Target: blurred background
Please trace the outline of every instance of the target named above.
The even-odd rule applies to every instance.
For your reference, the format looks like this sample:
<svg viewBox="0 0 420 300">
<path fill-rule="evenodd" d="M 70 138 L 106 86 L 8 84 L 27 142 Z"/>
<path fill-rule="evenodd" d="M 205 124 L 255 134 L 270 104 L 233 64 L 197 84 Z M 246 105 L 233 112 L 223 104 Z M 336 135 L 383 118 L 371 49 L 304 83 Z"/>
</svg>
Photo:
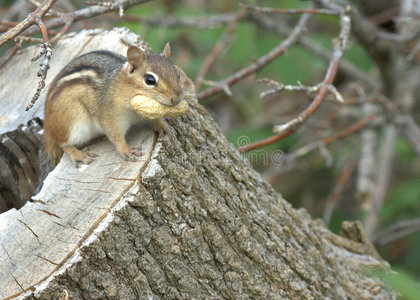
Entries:
<svg viewBox="0 0 420 300">
<path fill-rule="evenodd" d="M 383 202 L 374 209 L 375 225 L 370 237 L 381 256 L 403 275 L 392 281 L 401 287 L 420 278 L 420 163 L 418 147 L 420 134 L 410 133 L 418 127 L 420 112 L 419 92 L 420 74 L 418 65 L 419 55 L 420 10 L 418 1 L 379 0 L 375 1 L 351 1 L 362 17 L 376 29 L 372 36 L 379 35 L 387 47 L 393 47 L 393 56 L 382 65 L 378 59 L 374 59 L 362 37 L 352 34 L 341 64 L 358 70 L 360 77 L 340 68 L 333 84 L 345 100 L 341 104 L 330 94 L 321 106 L 296 133 L 271 145 L 244 154 L 259 173 L 289 202 L 296 208 L 305 208 L 315 218 L 321 218 L 332 231 L 339 233 L 342 220 L 359 220 L 364 224 L 372 211 L 372 201 L 383 190 Z M 313 7 L 315 1 L 282 0 L 241 1 L 231 0 L 187 0 L 177 1 L 149 1 L 127 9 L 121 19 L 116 11 L 74 23 L 69 31 L 79 31 L 84 28 L 98 28 L 126 27 L 142 37 L 155 52 L 161 52 L 168 40 L 171 44 L 172 60 L 183 69 L 202 91 L 250 64 L 273 49 L 286 38 L 299 19 L 299 14 L 253 12 L 249 15 L 239 16 L 245 9 L 238 4 L 243 3 L 273 8 L 292 9 L 304 9 Z M 333 50 L 333 42 L 340 32 L 339 18 L 333 15 L 315 14 L 308 24 L 304 37 L 306 42 L 299 42 L 260 71 L 242 80 L 225 92 L 200 100 L 221 128 L 230 142 L 239 147 L 272 136 L 274 125 L 284 124 L 296 116 L 310 104 L 316 94 L 303 91 L 283 91 L 262 98 L 259 94 L 273 87 L 257 80 L 267 78 L 282 84 L 314 86 L 322 82 Z M 20 21 L 35 7 L 28 1 L 2 1 L 1 21 Z M 385 64 L 394 65 L 394 80 L 409 80 L 405 77 L 408 73 L 414 82 L 409 88 L 395 88 L 393 92 L 386 94 L 387 84 L 384 68 Z M 54 7 L 57 11 L 68 12 L 87 7 L 84 1 L 59 0 Z M 4 55 L 14 44 L 0 48 L 0 54 Z M 202 69 L 208 59 L 214 59 L 206 72 Z M 394 127 L 394 138 L 390 140 L 389 123 Z M 220 51 L 215 57 L 210 55 L 217 44 Z M 373 111 L 376 117 L 361 123 Z M 418 286 L 407 288 L 415 295 Z M 415 122 L 409 128 L 406 122 Z M 7 27 L 2 22 L 2 32 Z"/>
</svg>

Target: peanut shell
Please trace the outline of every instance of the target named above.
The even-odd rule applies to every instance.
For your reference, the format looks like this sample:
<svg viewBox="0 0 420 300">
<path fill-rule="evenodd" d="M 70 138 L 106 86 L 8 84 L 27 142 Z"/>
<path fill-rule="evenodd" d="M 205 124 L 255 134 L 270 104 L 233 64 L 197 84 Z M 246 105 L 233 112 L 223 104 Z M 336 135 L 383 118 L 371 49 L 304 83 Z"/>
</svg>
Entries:
<svg viewBox="0 0 420 300">
<path fill-rule="evenodd" d="M 131 105 L 137 113 L 142 117 L 149 120 L 155 120 L 160 119 L 166 117 L 176 117 L 186 113 L 188 109 L 188 105 L 187 101 L 183 100 L 178 104 L 173 106 L 164 105 L 160 103 L 155 99 L 144 96 L 134 96 L 131 101 Z"/>
</svg>

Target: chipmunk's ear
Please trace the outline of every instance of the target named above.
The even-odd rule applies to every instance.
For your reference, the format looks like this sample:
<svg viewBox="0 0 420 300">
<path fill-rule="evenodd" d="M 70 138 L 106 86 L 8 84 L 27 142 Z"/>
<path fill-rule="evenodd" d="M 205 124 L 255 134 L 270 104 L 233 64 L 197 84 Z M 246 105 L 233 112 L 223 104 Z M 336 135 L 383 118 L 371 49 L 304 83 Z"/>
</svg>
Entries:
<svg viewBox="0 0 420 300">
<path fill-rule="evenodd" d="M 164 49 L 162 55 L 169 59 L 170 59 L 171 53 L 170 45 L 169 42 L 167 42 Z"/>
<path fill-rule="evenodd" d="M 127 51 L 127 59 L 129 64 L 128 73 L 132 73 L 141 66 L 141 64 L 145 61 L 146 55 L 143 50 L 139 48 L 134 46 L 130 46 Z"/>
</svg>

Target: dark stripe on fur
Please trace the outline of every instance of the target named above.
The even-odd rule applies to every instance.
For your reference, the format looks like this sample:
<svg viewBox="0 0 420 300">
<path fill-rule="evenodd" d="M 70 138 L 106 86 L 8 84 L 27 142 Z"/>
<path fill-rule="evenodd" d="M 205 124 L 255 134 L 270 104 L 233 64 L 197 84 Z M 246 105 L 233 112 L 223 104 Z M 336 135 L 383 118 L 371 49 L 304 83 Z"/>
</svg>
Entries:
<svg viewBox="0 0 420 300">
<path fill-rule="evenodd" d="M 89 86 L 94 89 L 95 89 L 95 82 L 88 76 L 83 76 L 85 77 L 77 78 L 67 81 L 63 82 L 60 86 L 55 89 L 53 93 L 48 95 L 48 99 L 57 99 L 57 96 L 66 88 L 70 86 L 77 85 L 85 85 Z"/>
<path fill-rule="evenodd" d="M 73 67 L 70 70 L 66 70 L 63 74 L 60 74 L 59 78 L 60 80 L 72 74 L 82 71 L 87 70 L 91 70 L 95 72 L 98 76 L 100 78 L 104 77 L 103 76 L 103 69 L 99 66 L 91 65 L 81 64 Z"/>
</svg>

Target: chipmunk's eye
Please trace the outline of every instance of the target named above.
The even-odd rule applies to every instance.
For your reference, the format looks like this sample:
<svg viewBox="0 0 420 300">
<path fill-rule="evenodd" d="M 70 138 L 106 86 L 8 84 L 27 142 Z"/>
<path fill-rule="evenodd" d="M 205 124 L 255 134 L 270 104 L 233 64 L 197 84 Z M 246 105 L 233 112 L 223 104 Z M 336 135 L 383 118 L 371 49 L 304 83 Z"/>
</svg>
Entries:
<svg viewBox="0 0 420 300">
<path fill-rule="evenodd" d="M 157 84 L 157 79 L 151 74 L 145 74 L 144 79 L 145 83 L 150 86 L 156 86 Z"/>
</svg>

